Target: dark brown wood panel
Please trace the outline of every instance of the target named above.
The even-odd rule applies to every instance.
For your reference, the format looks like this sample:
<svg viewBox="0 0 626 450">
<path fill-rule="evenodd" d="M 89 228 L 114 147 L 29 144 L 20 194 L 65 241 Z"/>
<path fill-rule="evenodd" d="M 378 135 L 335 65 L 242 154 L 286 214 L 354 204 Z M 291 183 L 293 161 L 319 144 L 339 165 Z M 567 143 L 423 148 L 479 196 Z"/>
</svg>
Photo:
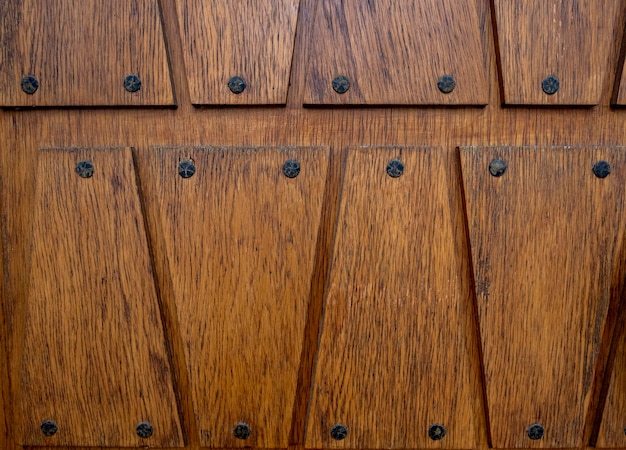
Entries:
<svg viewBox="0 0 626 450">
<path fill-rule="evenodd" d="M 624 229 L 626 200 L 626 153 L 623 148 L 608 147 L 586 148 L 552 147 L 523 148 L 498 146 L 494 147 L 469 147 L 461 149 L 461 155 L 467 214 L 482 344 L 485 386 L 493 446 L 499 448 L 582 447 L 588 407 L 591 401 L 597 360 L 610 301 L 611 276 L 614 259 L 622 244 L 621 237 Z M 600 160 L 610 164 L 610 175 L 599 179 L 592 170 Z M 534 440 L 529 437 L 536 424 L 544 427 L 543 437 Z M 502 176 L 493 176 L 501 172 L 504 163 L 507 169 Z"/>
<path fill-rule="evenodd" d="M 3 0 L 0 4 L 0 14 L 3 23 L 0 33 L 0 106 L 81 106 L 104 105 L 174 105 L 174 99 L 158 0 L 58 0 L 50 1 L 28 0 Z M 131 93 L 124 86 L 128 75 L 136 75 L 141 82 L 139 90 Z M 38 88 L 32 92 L 36 83 L 23 77 L 34 77 Z M 30 91 L 26 93 L 22 88 L 24 82 Z"/>
<path fill-rule="evenodd" d="M 611 73 L 615 73 L 616 67 L 609 64 L 611 54 L 621 41 L 618 31 L 624 19 L 624 3 L 619 0 L 527 0 L 521 1 L 493 0 L 496 24 L 504 103 L 515 105 L 597 105 L 600 101 L 602 92 L 609 86 Z M 558 88 L 555 92 L 555 78 L 558 82 Z"/>
<path fill-rule="evenodd" d="M 177 5 L 187 77 L 192 103 L 197 105 L 286 104 L 298 12 L 299 0 L 213 0 L 209 1 L 177 0 Z M 246 83 L 242 92 L 230 90 L 230 80 L 234 77 L 240 77 Z"/>
<path fill-rule="evenodd" d="M 18 402 L 21 408 L 21 425 L 18 432 L 19 443 L 26 445 L 183 447 L 183 440 L 155 285 L 131 149 L 42 149 L 39 158 L 36 196 L 33 204 L 31 272 L 24 333 Z M 80 161 L 92 162 L 93 176 L 84 179 L 75 169 Z M 153 435 L 144 440 L 136 434 L 136 427 L 145 421 L 152 425 Z M 39 427 L 47 420 L 54 421 L 58 429 L 55 435 L 46 436 Z"/>
<path fill-rule="evenodd" d="M 386 0 L 347 0 L 343 1 L 319 0 L 307 79 L 305 104 L 363 104 L 368 105 L 387 104 L 410 105 L 485 105 L 488 100 L 489 79 L 484 57 L 486 50 L 481 39 L 481 27 L 485 22 L 486 3 L 476 0 L 459 2 L 454 0 L 424 0 L 417 2 Z M 333 88 L 335 77 L 344 76 L 349 82 L 349 89 L 341 94 Z M 451 84 L 442 82 L 443 91 L 437 86 L 443 76 L 451 76 L 454 80 L 453 90 L 449 91 Z"/>
<path fill-rule="evenodd" d="M 176 307 L 190 381 L 191 392 L 201 447 L 242 447 L 287 448 L 304 335 L 328 163 L 328 148 L 283 148 L 161 147 L 153 149 L 149 170 L 153 184 L 149 194 L 159 206 L 163 239 L 169 263 Z M 285 177 L 282 166 L 290 160 L 300 163 L 300 173 L 294 178 Z M 196 171 L 189 179 L 179 175 L 179 163 L 192 160 Z M 238 424 L 245 424 L 251 429 L 248 439 L 237 439 L 234 430 Z"/>
<path fill-rule="evenodd" d="M 617 80 L 619 84 L 617 92 L 617 96 L 615 100 L 615 104 L 622 106 L 626 106 L 626 71 L 624 71 L 624 65 L 626 65 L 626 59 L 622 60 L 621 74 L 621 78 Z M 625 36 L 623 45 L 626 50 L 626 38 Z"/>
<path fill-rule="evenodd" d="M 467 272 L 457 244 L 464 231 L 455 227 L 453 208 L 462 208 L 454 191 L 456 178 L 447 176 L 448 153 L 440 148 L 392 148 L 351 148 L 348 154 L 329 282 L 327 292 L 305 444 L 307 448 L 473 448 L 477 443 L 476 416 L 478 374 L 472 370 L 467 334 L 472 331 L 473 308 Z M 397 178 L 388 175 L 387 168 L 395 160 L 401 162 L 405 172 Z M 342 440 L 333 439 L 333 429 L 338 425 L 346 426 L 348 435 Z"/>
</svg>

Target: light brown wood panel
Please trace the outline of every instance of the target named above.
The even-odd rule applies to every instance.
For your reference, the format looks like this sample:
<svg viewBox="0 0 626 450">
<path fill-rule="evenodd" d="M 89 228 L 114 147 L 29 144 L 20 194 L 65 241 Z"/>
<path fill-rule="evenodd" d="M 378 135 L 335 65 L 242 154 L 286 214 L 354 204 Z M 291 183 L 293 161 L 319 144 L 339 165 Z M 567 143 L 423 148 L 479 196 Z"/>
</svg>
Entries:
<svg viewBox="0 0 626 450">
<path fill-rule="evenodd" d="M 442 148 L 350 148 L 347 160 L 329 282 L 327 292 L 305 444 L 309 448 L 474 448 L 477 440 L 475 425 L 477 373 L 472 373 L 467 333 L 471 331 L 472 304 L 468 275 L 469 267 L 462 267 L 463 251 L 456 244 L 460 230 L 456 229 L 452 208 L 462 209 L 452 187 L 460 188 L 448 173 L 448 156 Z M 387 164 L 395 158 L 403 162 L 405 172 L 398 178 L 391 178 L 386 171 Z M 429 427 L 441 423 L 447 430 L 441 441 L 429 438 Z M 338 424 L 346 426 L 349 432 L 343 441 L 331 439 L 331 429 Z"/>
<path fill-rule="evenodd" d="M 131 148 L 107 149 L 84 148 L 80 149 L 47 149 L 40 152 L 37 174 L 37 193 L 33 204 L 31 273 L 27 305 L 18 400 L 21 407 L 22 420 L 18 433 L 20 444 L 42 446 L 183 446 L 183 440 L 155 285 Z M 93 165 L 93 177 L 80 177 L 74 169 L 79 161 L 90 161 Z M 143 421 L 153 425 L 153 436 L 144 440 L 136 435 L 136 426 Z M 39 428 L 46 419 L 56 422 L 59 431 L 48 438 Z"/>
<path fill-rule="evenodd" d="M 597 105 L 610 80 L 609 74 L 614 73 L 616 68 L 610 65 L 610 56 L 621 41 L 618 31 L 624 19 L 624 3 L 619 0 L 528 0 L 522 1 L 494 0 L 495 14 L 504 103 L 515 105 Z M 556 93 L 546 94 L 541 85 L 548 76 L 555 76 L 560 84 Z"/>
<path fill-rule="evenodd" d="M 499 448 L 582 447 L 588 407 L 591 401 L 597 360 L 610 301 L 611 274 L 615 256 L 620 249 L 625 220 L 623 212 L 626 206 L 626 153 L 623 148 L 611 147 L 584 148 L 556 147 L 469 147 L 461 149 L 461 155 L 467 214 L 482 344 L 487 403 L 493 446 Z M 605 178 L 597 178 L 591 168 L 602 159 L 610 163 L 611 173 Z M 507 163 L 506 173 L 499 177 L 491 176 L 490 169 L 491 161 L 500 159 Z M 544 427 L 543 439 L 531 440 L 526 431 L 535 423 Z"/>
<path fill-rule="evenodd" d="M 417 2 L 386 0 L 371 0 L 366 2 L 359 0 L 320 0 L 318 6 L 308 71 L 305 104 L 334 104 L 463 105 L 484 105 L 488 102 L 489 82 L 484 54 L 487 50 L 481 38 L 481 31 L 485 18 L 485 9 L 480 0 L 459 1 L 451 0 L 424 0 Z M 456 85 L 450 93 L 442 93 L 438 87 L 438 80 L 446 74 L 454 77 Z M 345 76 L 351 83 L 346 93 L 337 93 L 332 86 L 336 76 Z"/>
<path fill-rule="evenodd" d="M 621 61 L 622 65 L 621 70 L 621 77 L 616 80 L 620 84 L 617 88 L 617 95 L 615 99 L 615 104 L 622 106 L 626 106 L 626 72 L 624 69 L 624 65 L 626 65 L 626 59 Z M 626 35 L 624 38 L 623 46 L 626 50 Z"/>
<path fill-rule="evenodd" d="M 178 13 L 187 78 L 192 103 L 197 105 L 286 104 L 298 12 L 299 0 L 214 0 L 210 1 L 192 0 L 177 0 Z M 236 76 L 243 78 L 246 86 L 242 93 L 233 93 L 229 87 L 229 79 Z"/>
<path fill-rule="evenodd" d="M 283 448 L 288 447 L 316 249 L 329 158 L 327 148 L 285 148 L 159 147 L 153 149 L 149 159 L 152 187 L 149 194 L 159 206 L 163 239 L 169 263 L 177 313 L 190 380 L 190 389 L 201 446 Z M 302 167 L 296 178 L 286 178 L 281 169 L 287 160 L 297 160 Z M 193 160 L 197 171 L 190 179 L 178 175 L 179 162 Z M 233 431 L 238 422 L 247 424 L 251 431 L 248 439 L 236 439 Z"/>
<path fill-rule="evenodd" d="M 4 0 L 0 5 L 0 40 L 3 44 L 0 48 L 0 106 L 80 106 L 103 105 L 174 105 L 174 100 L 158 0 L 53 0 L 48 1 L 30 0 Z M 23 76 L 35 76 L 39 88 L 32 94 L 25 93 L 21 88 Z M 130 93 L 125 88 L 125 78 L 132 74 L 137 75 L 141 82 L 140 90 Z"/>
</svg>

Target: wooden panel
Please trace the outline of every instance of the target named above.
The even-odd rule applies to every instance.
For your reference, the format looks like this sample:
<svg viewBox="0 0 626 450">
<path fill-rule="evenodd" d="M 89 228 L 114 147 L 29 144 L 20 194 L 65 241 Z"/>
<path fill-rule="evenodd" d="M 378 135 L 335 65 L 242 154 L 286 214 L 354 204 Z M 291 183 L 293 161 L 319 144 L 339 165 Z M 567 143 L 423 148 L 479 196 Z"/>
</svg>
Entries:
<svg viewBox="0 0 626 450">
<path fill-rule="evenodd" d="M 524 1 L 494 0 L 504 97 L 504 103 L 511 104 L 557 105 L 595 105 L 599 103 L 601 95 L 609 80 L 608 75 L 616 69 L 608 64 L 619 41 L 616 37 L 620 22 L 624 20 L 622 3 L 618 0 L 528 0 Z M 558 91 L 548 95 L 543 89 L 543 81 L 550 76 L 556 77 L 559 83 Z"/>
<path fill-rule="evenodd" d="M 483 353 L 487 398 L 493 446 L 498 448 L 543 447 L 582 447 L 587 410 L 592 394 L 599 345 L 603 337 L 610 296 L 612 265 L 624 227 L 626 152 L 621 148 L 570 148 L 471 147 L 460 150 Z M 602 159 L 610 163 L 611 173 L 605 178 L 597 178 L 591 168 Z M 508 165 L 504 175 L 497 177 L 490 175 L 491 160 L 502 159 Z M 536 423 L 544 428 L 543 439 L 531 440 L 526 431 Z"/>
<path fill-rule="evenodd" d="M 300 0 L 214 0 L 210 1 L 186 0 L 176 0 L 183 43 L 183 50 L 188 83 L 193 104 L 230 104 L 282 104 L 286 103 L 298 10 Z M 235 93 L 228 87 L 232 77 L 242 77 L 246 86 L 243 92 Z"/>
<path fill-rule="evenodd" d="M 44 149 L 40 154 L 37 175 L 37 193 L 34 207 L 31 275 L 24 335 L 21 383 L 22 426 L 18 433 L 21 443 L 26 445 L 109 446 L 183 446 L 183 441 L 149 253 L 131 149 L 88 149 Z M 92 162 L 94 169 L 92 178 L 83 178 L 75 172 L 76 163 L 87 160 Z M 153 436 L 147 439 L 137 437 L 136 426 L 147 421 L 153 426 Z M 50 437 L 44 436 L 39 426 L 46 420 L 56 421 L 58 432 Z"/>
<path fill-rule="evenodd" d="M 486 12 L 478 0 L 460 2 L 453 0 L 424 0 L 417 2 L 400 2 L 392 0 L 372 0 L 365 2 L 358 0 L 321 0 L 318 7 L 307 84 L 305 102 L 309 104 L 443 104 L 462 104 L 485 105 L 488 98 L 488 81 L 481 35 L 481 26 Z M 450 93 L 443 93 L 438 87 L 438 80 L 445 75 L 453 76 L 456 86 Z M 340 94 L 333 89 L 333 80 L 338 76 L 345 76 L 350 82 L 349 91 Z"/>
<path fill-rule="evenodd" d="M 166 250 L 170 266 L 177 311 L 189 374 L 195 414 L 202 446 L 284 448 L 288 446 L 303 339 L 328 162 L 328 148 L 230 148 L 208 147 L 164 148 L 154 148 L 151 163 L 153 187 L 151 193 L 159 204 Z M 299 161 L 302 170 L 296 178 L 286 178 L 281 167 L 290 159 Z M 190 179 L 178 175 L 179 162 L 193 160 L 197 171 Z M 248 439 L 236 439 L 233 430 L 240 423 L 246 424 L 252 429 Z"/>
<path fill-rule="evenodd" d="M 53 0 L 42 2 L 38 0 L 4 0 L 0 6 L 0 40 L 3 44 L 0 53 L 0 106 L 79 106 L 102 105 L 173 105 L 174 101 L 159 8 L 157 0 Z M 38 89 L 32 94 L 25 93 L 21 88 L 23 76 L 34 76 L 38 83 Z M 125 89 L 125 78 L 132 74 L 138 76 L 141 82 L 140 90 L 131 93 Z"/>
<path fill-rule="evenodd" d="M 455 242 L 464 229 L 455 229 L 452 208 L 456 203 L 448 185 L 454 181 L 447 175 L 445 151 L 437 148 L 350 148 L 348 156 L 324 315 L 305 444 L 306 448 L 471 448 L 476 445 L 474 403 L 480 400 L 473 389 L 477 382 L 471 374 L 467 338 L 469 320 L 473 317 L 469 285 L 462 265 L 463 251 Z M 393 158 L 402 161 L 405 173 L 399 178 L 388 177 L 385 167 Z M 448 430 L 442 440 L 429 439 L 429 427 L 439 423 Z M 337 423 L 347 427 L 348 433 L 344 440 L 331 439 L 331 431 Z"/>
<path fill-rule="evenodd" d="M 622 66 L 621 76 L 621 80 L 616 80 L 619 84 L 616 100 L 615 102 L 617 105 L 626 106 L 626 72 Z M 622 61 L 622 65 L 626 65 L 626 59 Z M 626 46 L 626 36 L 623 44 Z"/>
</svg>

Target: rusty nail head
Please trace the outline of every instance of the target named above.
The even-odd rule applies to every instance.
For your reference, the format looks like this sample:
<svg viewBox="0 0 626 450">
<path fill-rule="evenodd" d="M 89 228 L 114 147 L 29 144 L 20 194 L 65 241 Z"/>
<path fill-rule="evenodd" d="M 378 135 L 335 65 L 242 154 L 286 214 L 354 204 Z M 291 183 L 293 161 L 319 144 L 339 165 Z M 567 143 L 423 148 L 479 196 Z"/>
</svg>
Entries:
<svg viewBox="0 0 626 450">
<path fill-rule="evenodd" d="M 501 159 L 495 159 L 490 162 L 489 167 L 489 171 L 491 175 L 495 177 L 499 177 L 503 176 L 507 169 L 507 163 Z"/>
<path fill-rule="evenodd" d="M 137 425 L 136 429 L 136 433 L 140 438 L 145 439 L 150 438 L 153 434 L 153 426 L 148 422 L 142 422 Z"/>
<path fill-rule="evenodd" d="M 188 178 L 192 177 L 195 173 L 196 172 L 196 168 L 193 160 L 189 159 L 190 160 L 185 160 L 180 162 L 178 168 L 178 174 L 183 178 Z"/>
<path fill-rule="evenodd" d="M 27 94 L 32 95 L 38 90 L 39 84 L 38 80 L 34 76 L 30 75 L 24 75 L 21 81 L 21 89 Z"/>
<path fill-rule="evenodd" d="M 286 177 L 290 178 L 294 178 L 298 176 L 300 172 L 301 168 L 299 162 L 295 160 L 289 160 L 284 163 L 283 168 L 283 173 Z"/>
<path fill-rule="evenodd" d="M 124 82 L 124 87 L 128 92 L 133 93 L 134 93 L 140 90 L 141 86 L 141 81 L 137 74 L 130 74 L 125 77 Z"/>
<path fill-rule="evenodd" d="M 597 163 L 593 166 L 593 172 L 597 178 L 604 178 L 608 176 L 611 172 L 611 168 L 610 164 L 606 161 L 602 161 L 595 162 Z"/>
<path fill-rule="evenodd" d="M 228 82 L 228 86 L 231 92 L 235 94 L 240 94 L 246 89 L 247 85 L 245 81 L 242 77 L 238 76 L 232 76 Z"/>
<path fill-rule="evenodd" d="M 343 94 L 347 92 L 350 88 L 350 83 L 349 79 L 345 76 L 343 75 L 339 75 L 333 79 L 332 84 L 333 90 L 339 94 Z"/>
<path fill-rule="evenodd" d="M 87 160 L 85 160 L 77 163 L 75 167 L 75 172 L 82 178 L 90 178 L 93 176 L 94 170 L 94 166 L 92 162 Z"/>
<path fill-rule="evenodd" d="M 544 429 L 542 425 L 538 424 L 533 424 L 527 429 L 527 433 L 528 437 L 532 440 L 538 440 L 542 438 L 544 434 Z"/>
<path fill-rule="evenodd" d="M 330 433 L 332 439 L 337 440 L 342 440 L 346 438 L 348 434 L 348 429 L 345 425 L 341 424 L 336 424 L 331 428 Z"/>
<path fill-rule="evenodd" d="M 548 75 L 542 82 L 542 88 L 543 92 L 549 95 L 551 95 L 555 94 L 558 90 L 560 86 L 560 84 L 558 78 L 553 75 Z"/>
<path fill-rule="evenodd" d="M 241 422 L 234 427 L 233 432 L 234 436 L 238 439 L 244 440 L 248 439 L 251 433 L 251 430 L 249 425 L 245 423 Z"/>
<path fill-rule="evenodd" d="M 453 76 L 449 75 L 444 75 L 439 78 L 439 79 L 437 83 L 437 87 L 442 93 L 447 94 L 452 92 L 456 86 L 456 82 Z"/>
<path fill-rule="evenodd" d="M 49 437 L 54 435 L 56 434 L 58 430 L 58 426 L 57 425 L 54 421 L 50 420 L 45 420 L 40 426 L 41 431 L 44 435 Z"/>
<path fill-rule="evenodd" d="M 445 427 L 441 424 L 436 423 L 431 425 L 428 430 L 428 435 L 430 439 L 435 440 L 440 440 L 444 438 L 446 434 L 447 431 Z"/>
<path fill-rule="evenodd" d="M 403 174 L 404 168 L 404 164 L 399 159 L 396 159 L 392 160 L 387 164 L 386 171 L 389 176 L 393 178 L 397 178 L 401 176 Z"/>
</svg>

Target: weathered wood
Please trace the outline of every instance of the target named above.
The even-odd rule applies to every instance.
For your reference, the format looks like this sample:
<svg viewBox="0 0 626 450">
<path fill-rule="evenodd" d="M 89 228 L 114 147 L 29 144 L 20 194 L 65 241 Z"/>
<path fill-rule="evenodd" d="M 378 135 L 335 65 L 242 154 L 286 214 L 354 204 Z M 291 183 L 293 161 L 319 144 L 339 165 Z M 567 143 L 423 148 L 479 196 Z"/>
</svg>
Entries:
<svg viewBox="0 0 626 450">
<path fill-rule="evenodd" d="M 209 447 L 241 447 L 286 448 L 290 432 L 315 254 L 328 162 L 328 150 L 323 148 L 230 148 L 208 147 L 166 148 L 153 148 L 150 171 L 153 184 L 150 193 L 159 204 L 162 233 L 171 271 L 171 278 L 190 380 L 190 386 L 201 445 Z M 302 168 L 297 178 L 283 176 L 283 164 L 289 160 L 298 160 Z M 179 162 L 193 160 L 197 171 L 190 179 L 178 175 Z M 236 439 L 233 430 L 239 422 L 249 425 L 251 432 L 248 439 Z"/>
<path fill-rule="evenodd" d="M 458 198 L 451 188 L 457 187 L 454 177 L 448 177 L 447 153 L 439 148 L 351 148 L 348 155 L 340 209 L 313 389 L 306 442 L 306 448 L 471 448 L 476 445 L 475 419 L 476 403 L 481 401 L 478 371 L 472 371 L 467 335 L 474 332 L 472 299 L 467 270 L 457 241 L 464 233 L 463 226 L 456 228 L 454 207 Z M 397 179 L 386 174 L 386 165 L 395 158 L 403 163 L 404 173 Z M 448 430 L 441 441 L 429 438 L 429 426 L 440 423 Z M 330 431 L 338 423 L 349 428 L 345 440 L 332 440 Z"/>
<path fill-rule="evenodd" d="M 60 0 L 43 2 L 36 0 L 4 0 L 0 6 L 0 16 L 4 19 L 0 32 L 0 106 L 71 106 L 112 105 L 174 105 L 174 100 L 158 0 Z M 29 75 L 36 77 L 39 87 L 31 96 L 21 89 L 22 78 Z M 130 94 L 124 87 L 125 78 L 131 74 L 139 75 L 141 87 L 139 91 Z"/>
<path fill-rule="evenodd" d="M 299 0 L 213 0 L 208 2 L 195 0 L 176 0 L 181 33 L 187 78 L 192 103 L 197 105 L 280 104 L 286 103 L 298 12 Z M 234 75 L 244 79 L 246 86 L 242 93 L 233 93 L 229 87 L 229 81 Z"/>
<path fill-rule="evenodd" d="M 163 332 L 131 149 L 51 149 L 41 151 L 37 173 L 37 193 L 33 204 L 31 273 L 24 335 L 19 397 L 21 420 L 17 433 L 23 445 L 112 446 L 183 446 L 183 439 L 179 422 L 173 383 Z M 76 163 L 85 160 L 92 161 L 94 169 L 92 178 L 81 178 L 75 170 Z M 138 438 L 135 429 L 143 421 L 153 425 L 153 436 L 148 439 Z M 39 428 L 44 420 L 53 420 L 58 426 L 58 433 L 47 438 Z"/>
<path fill-rule="evenodd" d="M 498 448 L 549 447 L 581 447 L 596 368 L 596 364 L 610 300 L 611 275 L 614 260 L 622 244 L 621 237 L 624 231 L 626 199 L 626 153 L 623 148 L 515 147 L 468 147 L 461 150 L 467 214 L 483 353 L 485 385 L 493 446 Z M 605 178 L 597 178 L 591 168 L 602 159 L 611 164 L 611 174 Z M 530 440 L 527 431 L 532 424 L 541 424 L 545 430 L 543 439 Z M 492 176 L 490 166 L 498 158 L 507 164 L 506 172 L 500 177 Z"/>
<path fill-rule="evenodd" d="M 477 0 L 459 2 L 452 0 L 424 0 L 417 2 L 400 2 L 392 0 L 349 1 L 321 0 L 318 5 L 310 64 L 308 70 L 305 104 L 340 104 L 463 105 L 485 105 L 488 99 L 488 80 L 485 56 L 487 51 L 481 38 L 481 25 L 485 20 L 486 8 Z M 445 75 L 453 76 L 457 85 L 452 92 L 444 93 L 438 89 L 438 80 Z M 346 76 L 350 83 L 349 91 L 339 94 L 333 88 L 333 79 L 338 76 Z"/>
<path fill-rule="evenodd" d="M 618 31 L 624 19 L 624 3 L 618 0 L 527 0 L 523 1 L 493 0 L 497 33 L 504 103 L 516 105 L 597 105 L 600 101 L 602 92 L 610 87 L 610 75 L 616 70 L 606 62 L 620 43 Z M 542 88 L 543 81 L 550 76 L 556 77 L 560 84 L 555 94 L 546 94 Z"/>
</svg>

